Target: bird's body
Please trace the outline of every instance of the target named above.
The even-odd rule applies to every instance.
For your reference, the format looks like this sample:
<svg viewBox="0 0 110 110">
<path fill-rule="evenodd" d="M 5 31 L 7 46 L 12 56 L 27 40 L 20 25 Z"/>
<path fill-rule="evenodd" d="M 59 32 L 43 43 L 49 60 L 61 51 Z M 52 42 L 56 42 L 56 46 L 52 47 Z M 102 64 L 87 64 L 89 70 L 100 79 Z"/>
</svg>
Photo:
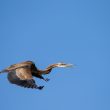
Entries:
<svg viewBox="0 0 110 110">
<path fill-rule="evenodd" d="M 1 73 L 8 72 L 8 77 L 7 77 L 10 83 L 18 85 L 23 87 L 30 88 L 42 89 L 44 86 L 37 86 L 33 77 L 36 77 L 42 79 L 46 81 L 50 80 L 49 79 L 45 79 L 42 75 L 47 74 L 49 74 L 53 68 L 58 67 L 68 67 L 72 65 L 68 64 L 60 63 L 50 65 L 44 70 L 40 70 L 35 66 L 34 62 L 30 61 L 24 61 L 26 62 L 22 62 L 20 63 L 14 64 L 5 69 L 0 72 Z"/>
</svg>

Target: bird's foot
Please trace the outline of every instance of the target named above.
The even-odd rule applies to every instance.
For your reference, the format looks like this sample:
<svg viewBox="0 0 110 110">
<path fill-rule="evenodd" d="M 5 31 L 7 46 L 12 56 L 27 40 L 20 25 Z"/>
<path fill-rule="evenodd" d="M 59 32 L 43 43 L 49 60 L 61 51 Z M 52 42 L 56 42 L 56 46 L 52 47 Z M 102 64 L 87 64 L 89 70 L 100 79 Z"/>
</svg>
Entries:
<svg viewBox="0 0 110 110">
<path fill-rule="evenodd" d="M 42 90 L 44 86 L 39 86 L 38 89 L 41 90 Z"/>
<path fill-rule="evenodd" d="M 47 81 L 45 82 L 48 82 L 50 79 L 47 78 L 43 80 Z"/>
</svg>

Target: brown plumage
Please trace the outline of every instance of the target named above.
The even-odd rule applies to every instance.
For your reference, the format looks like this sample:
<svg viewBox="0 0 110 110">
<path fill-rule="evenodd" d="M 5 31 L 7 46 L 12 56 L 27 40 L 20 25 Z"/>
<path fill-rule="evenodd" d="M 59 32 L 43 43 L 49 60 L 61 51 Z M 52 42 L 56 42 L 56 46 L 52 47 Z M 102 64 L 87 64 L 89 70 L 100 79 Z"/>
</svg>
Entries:
<svg viewBox="0 0 110 110">
<path fill-rule="evenodd" d="M 14 64 L 6 68 L 0 72 L 1 73 L 8 72 L 8 80 L 13 84 L 15 84 L 23 87 L 30 88 L 42 89 L 44 86 L 37 86 L 34 79 L 32 78 L 35 77 L 42 79 L 46 81 L 50 80 L 49 79 L 45 79 L 42 75 L 45 75 L 50 73 L 53 68 L 58 67 L 68 67 L 72 66 L 72 64 L 58 63 L 49 65 L 45 70 L 40 70 L 35 66 L 34 62 L 30 61 L 26 61 L 24 62 L 19 63 L 15 64 Z"/>
</svg>

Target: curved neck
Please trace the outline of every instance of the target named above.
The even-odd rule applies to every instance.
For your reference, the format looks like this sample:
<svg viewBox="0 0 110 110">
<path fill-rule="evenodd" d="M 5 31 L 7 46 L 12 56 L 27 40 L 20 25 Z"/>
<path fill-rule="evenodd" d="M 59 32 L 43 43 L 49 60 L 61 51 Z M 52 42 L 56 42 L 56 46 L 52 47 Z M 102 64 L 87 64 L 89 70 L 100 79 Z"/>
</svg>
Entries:
<svg viewBox="0 0 110 110">
<path fill-rule="evenodd" d="M 54 67 L 55 69 L 56 65 L 54 64 L 49 65 L 45 70 L 39 70 L 37 71 L 41 74 L 47 74 L 51 72 Z"/>
</svg>

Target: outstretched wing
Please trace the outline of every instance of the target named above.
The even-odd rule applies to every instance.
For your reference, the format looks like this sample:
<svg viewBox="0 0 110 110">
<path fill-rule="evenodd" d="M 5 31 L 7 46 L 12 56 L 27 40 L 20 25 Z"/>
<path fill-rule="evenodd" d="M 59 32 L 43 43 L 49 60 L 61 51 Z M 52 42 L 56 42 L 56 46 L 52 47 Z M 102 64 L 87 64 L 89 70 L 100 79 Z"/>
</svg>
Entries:
<svg viewBox="0 0 110 110">
<path fill-rule="evenodd" d="M 30 61 L 26 61 L 24 62 L 19 63 L 15 64 L 14 64 L 6 68 L 0 72 L 0 73 L 5 72 L 9 72 L 16 69 L 21 68 L 28 68 L 32 69 L 37 70 L 36 66 L 35 66 L 34 62 Z"/>
<path fill-rule="evenodd" d="M 21 86 L 27 88 L 31 88 L 42 89 L 43 87 L 44 86 L 40 86 L 38 87 L 35 82 L 35 81 L 32 76 L 30 71 L 29 70 L 25 68 L 23 69 L 24 68 L 20 68 L 15 70 L 14 70 L 8 73 L 8 80 L 13 84 L 17 84 L 15 85 Z"/>
</svg>

